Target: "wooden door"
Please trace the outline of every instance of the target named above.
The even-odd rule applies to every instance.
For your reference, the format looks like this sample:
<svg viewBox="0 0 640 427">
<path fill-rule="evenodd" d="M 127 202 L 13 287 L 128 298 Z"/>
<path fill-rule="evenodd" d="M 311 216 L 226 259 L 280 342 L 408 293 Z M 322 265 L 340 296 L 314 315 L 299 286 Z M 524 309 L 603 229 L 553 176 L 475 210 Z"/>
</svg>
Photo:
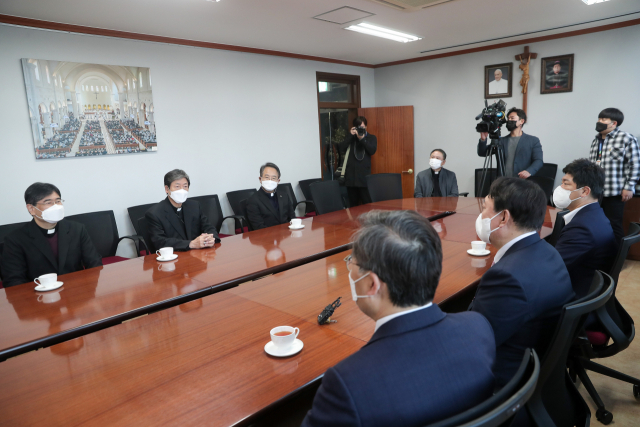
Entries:
<svg viewBox="0 0 640 427">
<path fill-rule="evenodd" d="M 376 153 L 372 157 L 372 174 L 385 173 L 402 173 L 403 198 L 412 198 L 414 193 L 414 135 L 413 106 L 358 108 L 358 115 L 367 118 L 367 131 L 377 137 L 378 144 Z"/>
</svg>

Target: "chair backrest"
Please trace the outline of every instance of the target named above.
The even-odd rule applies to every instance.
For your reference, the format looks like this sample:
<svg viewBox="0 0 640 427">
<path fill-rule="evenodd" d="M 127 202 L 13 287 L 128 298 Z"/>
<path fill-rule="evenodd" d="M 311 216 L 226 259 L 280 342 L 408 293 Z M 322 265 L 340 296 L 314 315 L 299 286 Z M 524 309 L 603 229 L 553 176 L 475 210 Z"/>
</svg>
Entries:
<svg viewBox="0 0 640 427">
<path fill-rule="evenodd" d="M 522 408 L 532 395 L 538 380 L 540 369 L 540 364 L 536 351 L 531 349 L 526 351 L 521 364 L 513 378 L 501 389 L 487 400 L 461 413 L 428 426 L 430 427 L 456 427 L 461 425 L 479 427 L 509 426 L 518 410 Z"/>
<path fill-rule="evenodd" d="M 590 293 L 586 296 L 564 306 L 555 333 L 543 358 L 538 384 L 533 395 L 527 404 L 527 411 L 537 426 L 586 426 L 590 417 L 590 412 L 585 402 L 571 381 L 566 370 L 568 354 L 572 344 L 580 332 L 588 315 L 606 304 L 613 292 L 615 282 L 605 273 L 596 271 Z"/>
<path fill-rule="evenodd" d="M 246 223 L 248 227 L 249 231 L 255 230 L 252 224 L 250 223 L 247 211 L 247 199 L 244 199 L 239 202 L 240 206 L 240 211 L 239 215 L 243 216 L 246 220 Z"/>
<path fill-rule="evenodd" d="M 0 227 L 0 243 L 3 242 L 7 235 L 11 234 L 14 231 L 19 228 L 29 223 L 27 222 L 19 222 L 21 223 L 17 223 L 2 225 Z"/>
<path fill-rule="evenodd" d="M 149 203 L 151 204 L 146 204 L 134 206 L 127 208 L 128 214 L 131 222 L 137 235 L 141 235 L 140 231 L 138 228 L 138 224 L 137 219 L 144 216 L 149 209 L 157 203 Z"/>
<path fill-rule="evenodd" d="M 552 179 L 555 182 L 558 166 L 557 164 L 545 163 L 543 163 L 543 165 L 538 171 L 535 175 L 536 176 L 544 177 Z"/>
<path fill-rule="evenodd" d="M 548 243 L 555 247 L 555 243 L 556 244 L 560 236 L 561 232 L 565 225 L 564 216 L 571 211 L 564 211 L 558 212 L 554 223 L 554 227 L 551 234 L 545 238 Z"/>
<path fill-rule="evenodd" d="M 483 170 L 483 168 L 475 169 L 475 197 L 485 197 L 489 192 L 490 186 L 493 181 L 497 178 L 497 168 L 490 168 L 487 173 L 483 188 L 481 189 L 480 187 L 482 183 L 482 176 Z"/>
<path fill-rule="evenodd" d="M 305 199 L 308 200 L 312 200 L 312 198 L 310 190 L 310 185 L 316 182 L 321 182 L 323 178 L 317 178 L 313 179 L 309 179 L 298 181 Z"/>
<path fill-rule="evenodd" d="M 119 238 L 113 210 L 108 210 L 74 215 L 66 217 L 68 220 L 82 223 L 85 227 L 92 241 L 98 252 L 103 258 L 115 256 L 117 249 Z"/>
<path fill-rule="evenodd" d="M 397 173 L 383 173 L 379 174 L 366 175 L 366 180 L 368 189 L 372 202 L 376 202 L 388 200 L 403 199 L 402 188 L 402 181 L 401 174 Z"/>
<path fill-rule="evenodd" d="M 609 273 L 616 283 L 618 282 L 618 278 L 629 251 L 630 247 L 640 241 L 640 224 L 632 222 L 629 225 L 629 229 L 627 235 L 621 240 L 616 258 Z"/>
<path fill-rule="evenodd" d="M 344 204 L 342 198 L 338 181 L 333 180 L 331 181 L 323 181 L 314 183 L 310 185 L 311 198 L 316 208 L 317 215 L 319 215 L 339 210 L 344 209 Z"/>
<path fill-rule="evenodd" d="M 293 207 L 295 208 L 297 204 L 297 199 L 295 195 L 295 193 L 291 184 L 289 183 L 279 183 L 278 186 L 278 191 L 285 191 L 289 197 L 291 201 Z"/>
<path fill-rule="evenodd" d="M 548 177 L 540 176 L 536 175 L 534 176 L 530 176 L 527 180 L 534 182 L 540 186 L 544 192 L 546 200 L 548 201 L 547 204 L 550 205 L 552 200 L 551 198 L 553 194 L 554 188 L 554 180 Z"/>
<path fill-rule="evenodd" d="M 247 199 L 255 193 L 256 189 L 247 189 L 243 190 L 239 190 L 228 192 L 226 193 L 228 201 L 235 215 L 242 215 L 240 207 L 240 201 Z"/>
<path fill-rule="evenodd" d="M 136 222 L 137 222 L 137 227 L 140 231 L 141 235 L 143 238 L 150 254 L 155 254 L 157 249 L 152 242 L 147 222 L 144 216 L 139 218 Z"/>
<path fill-rule="evenodd" d="M 198 201 L 200 205 L 202 211 L 206 216 L 211 224 L 213 224 L 218 232 L 219 234 L 222 225 L 223 219 L 223 215 L 218 195 L 209 195 L 192 197 L 189 199 L 193 200 Z"/>
</svg>

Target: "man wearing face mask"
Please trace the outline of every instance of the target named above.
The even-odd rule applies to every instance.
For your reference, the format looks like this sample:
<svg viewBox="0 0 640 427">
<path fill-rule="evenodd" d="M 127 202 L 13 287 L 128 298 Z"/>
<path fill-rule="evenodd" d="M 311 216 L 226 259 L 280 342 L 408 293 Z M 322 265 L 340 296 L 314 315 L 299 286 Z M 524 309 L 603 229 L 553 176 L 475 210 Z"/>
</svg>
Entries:
<svg viewBox="0 0 640 427">
<path fill-rule="evenodd" d="M 33 217 L 32 221 L 8 235 L 4 242 L 2 262 L 3 287 L 9 287 L 29 282 L 42 275 L 52 273 L 65 274 L 102 265 L 102 260 L 91 240 L 83 224 L 63 219 L 65 214 L 60 191 L 57 187 L 51 184 L 37 182 L 28 187 L 24 196 L 28 212 Z"/>
<path fill-rule="evenodd" d="M 456 175 L 453 172 L 443 168 L 446 161 L 446 153 L 441 149 L 434 149 L 431 153 L 429 162 L 430 168 L 419 173 L 416 178 L 416 185 L 414 193 L 414 198 L 427 197 L 459 197 Z"/>
<path fill-rule="evenodd" d="M 280 169 L 273 163 L 268 162 L 261 166 L 259 180 L 262 187 L 247 200 L 246 210 L 249 222 L 254 230 L 265 228 L 286 223 L 295 217 L 293 202 L 285 191 L 278 191 L 277 188 L 280 181 Z"/>
<path fill-rule="evenodd" d="M 186 251 L 192 249 L 200 249 L 213 247 L 215 243 L 220 243 L 220 239 L 214 225 L 211 224 L 197 201 L 187 199 L 190 187 L 190 179 L 184 170 L 174 169 L 164 176 L 165 191 L 167 196 L 164 200 L 153 206 L 146 212 L 145 217 L 148 224 L 150 237 L 155 248 L 171 247 L 176 251 Z"/>
<path fill-rule="evenodd" d="M 617 253 L 617 245 L 611 225 L 598 201 L 603 191 L 605 178 L 604 171 L 600 167 L 586 159 L 578 159 L 567 165 L 563 170 L 562 184 L 555 189 L 553 196 L 554 204 L 560 208 L 568 208 L 570 212 L 557 217 L 556 221 L 561 221 L 565 224 L 555 245 L 556 249 L 562 257 L 568 270 L 577 299 L 587 294 L 596 270 L 609 271 Z"/>
<path fill-rule="evenodd" d="M 608 108 L 601 111 L 596 126 L 597 134 L 591 145 L 589 160 L 602 167 L 605 173 L 605 181 L 603 197 L 601 204 L 605 214 L 611 223 L 618 245 L 624 235 L 622 224 L 623 220 L 624 203 L 630 200 L 635 192 L 635 187 L 640 176 L 640 153 L 637 138 L 619 129 L 624 119 L 623 113 L 615 108 Z"/>
<path fill-rule="evenodd" d="M 574 296 L 570 278 L 563 260 L 556 250 L 539 236 L 537 232 L 543 224 L 546 211 L 546 196 L 542 189 L 536 184 L 527 180 L 501 177 L 494 181 L 485 200 L 484 208 L 476 223 L 476 231 L 481 240 L 497 248 L 491 268 L 482 276 L 474 299 L 469 309 L 483 314 L 490 322 L 494 332 L 497 349 L 496 362 L 493 369 L 498 387 L 503 387 L 516 372 L 527 348 L 534 348 L 538 354 L 544 355 L 556 327 L 563 305 L 571 301 Z"/>
<path fill-rule="evenodd" d="M 497 140 L 499 147 L 501 147 L 504 154 L 504 164 L 499 166 L 498 170 L 500 173 L 500 166 L 504 168 L 504 176 L 509 177 L 519 177 L 525 179 L 536 174 L 543 165 L 543 153 L 539 138 L 524 133 L 522 129 L 527 120 L 526 113 L 522 110 L 514 107 L 509 110 L 507 117 L 508 119 L 506 127 L 510 134 Z M 480 157 L 486 157 L 488 147 L 491 142 L 488 138 L 488 133 L 482 131 L 480 140 L 477 147 L 477 152 Z"/>
<path fill-rule="evenodd" d="M 377 150 L 377 139 L 375 135 L 368 133 L 367 128 L 367 119 L 362 116 L 358 116 L 353 121 L 353 126 L 350 131 L 351 136 L 348 135 L 343 142 L 339 144 L 339 151 L 347 157 L 346 167 L 344 177 L 349 199 L 349 203 L 351 207 L 372 202 L 368 191 L 366 180 L 366 176 L 371 174 L 371 158 Z"/>
<path fill-rule="evenodd" d="M 495 361 L 495 346 L 491 327 L 483 316 L 470 312 L 448 314 L 432 303 L 440 277 L 442 265 L 442 252 L 440 239 L 427 219 L 413 211 L 372 211 L 360 217 L 361 227 L 354 236 L 352 254 L 345 259 L 352 296 L 361 311 L 375 321 L 375 331 L 368 343 L 357 352 L 326 371 L 310 411 L 302 423 L 302 427 L 323 426 L 356 426 L 361 427 L 394 426 L 415 427 L 427 425 L 464 411 L 491 396 L 495 385 L 491 367 Z"/>
</svg>

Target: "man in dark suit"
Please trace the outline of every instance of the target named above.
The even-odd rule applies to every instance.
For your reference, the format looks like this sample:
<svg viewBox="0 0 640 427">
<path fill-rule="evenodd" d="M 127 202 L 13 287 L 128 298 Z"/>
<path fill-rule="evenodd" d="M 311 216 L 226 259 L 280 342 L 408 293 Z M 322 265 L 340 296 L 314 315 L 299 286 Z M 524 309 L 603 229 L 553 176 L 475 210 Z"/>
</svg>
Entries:
<svg viewBox="0 0 640 427">
<path fill-rule="evenodd" d="M 494 370 L 497 386 L 502 387 L 512 378 L 520 364 L 526 348 L 534 348 L 539 355 L 544 355 L 548 344 L 555 330 L 563 305 L 571 301 L 574 296 L 570 278 L 564 263 L 557 251 L 539 236 L 537 232 L 543 224 L 546 211 L 546 196 L 542 189 L 536 184 L 527 180 L 501 177 L 491 185 L 489 194 L 485 199 L 485 206 L 476 223 L 476 231 L 482 240 L 495 246 L 498 250 L 493 260 L 494 264 L 482 277 L 470 309 L 484 315 L 492 325 L 497 347 L 497 355 Z"/>
<path fill-rule="evenodd" d="M 442 255 L 440 239 L 428 220 L 413 211 L 372 211 L 360 217 L 361 227 L 354 237 L 352 254 L 346 258 L 352 296 L 360 310 L 376 322 L 376 329 L 370 341 L 358 351 L 327 371 L 302 426 L 354 426 L 363 427 L 386 426 L 423 426 L 456 415 L 492 396 L 494 380 L 491 368 L 495 360 L 495 345 L 492 331 L 487 319 L 477 313 L 467 312 L 452 314 L 444 313 L 432 302 L 441 273 Z"/>
<path fill-rule="evenodd" d="M 436 149 L 431 152 L 430 159 L 430 169 L 420 172 L 417 176 L 416 181 L 416 185 L 414 193 L 414 198 L 427 197 L 457 197 L 459 196 L 456 176 L 454 172 L 442 168 L 446 162 L 446 153 L 441 149 Z"/>
<path fill-rule="evenodd" d="M 351 207 L 372 202 L 368 191 L 365 177 L 371 174 L 371 158 L 377 150 L 377 140 L 376 136 L 367 132 L 367 121 L 365 117 L 360 116 L 353 119 L 353 126 L 350 131 L 351 136 L 347 136 L 343 142 L 339 144 L 339 151 L 344 155 L 348 154 L 346 167 L 344 176 L 350 204 Z M 341 168 L 344 163 L 340 163 Z"/>
<path fill-rule="evenodd" d="M 543 153 L 539 138 L 523 133 L 522 128 L 526 122 L 526 114 L 522 109 L 513 108 L 508 111 L 508 120 L 506 126 L 510 133 L 508 136 L 502 137 L 498 140 L 499 147 L 501 147 L 504 154 L 504 159 L 498 159 L 498 171 L 500 175 L 501 170 L 504 169 L 504 176 L 509 177 L 519 177 L 525 179 L 536 174 L 543 165 Z M 478 143 L 477 152 L 480 157 L 486 157 L 488 149 L 488 145 L 492 142 L 488 139 L 488 133 L 482 131 L 480 140 Z"/>
<path fill-rule="evenodd" d="M 295 217 L 293 202 L 289 197 L 286 191 L 277 191 L 277 187 L 281 176 L 279 167 L 273 163 L 267 163 L 261 166 L 259 180 L 261 184 L 261 188 L 252 195 L 247 201 L 246 209 L 249 222 L 254 230 L 265 228 L 286 223 Z"/>
<path fill-rule="evenodd" d="M 55 185 L 37 182 L 29 186 L 24 195 L 27 209 L 33 217 L 32 221 L 8 235 L 4 242 L 2 264 L 3 286 L 9 287 L 29 282 L 42 275 L 52 273 L 60 275 L 70 273 L 87 268 L 102 266 L 102 259 L 92 242 L 83 224 L 65 220 L 63 202 L 59 189 Z"/>
<path fill-rule="evenodd" d="M 154 246 L 158 249 L 165 247 L 171 247 L 176 251 L 183 251 L 213 247 L 214 243 L 219 243 L 220 239 L 214 225 L 210 223 L 197 201 L 193 200 L 187 200 L 190 186 L 190 177 L 182 170 L 176 169 L 167 173 L 164 177 L 165 191 L 167 195 L 165 199 L 149 209 L 145 215 L 148 225 L 150 237 Z"/>
<path fill-rule="evenodd" d="M 569 212 L 562 217 L 565 225 L 560 234 L 555 246 L 565 263 L 577 298 L 581 298 L 587 294 L 596 270 L 609 271 L 614 261 L 617 251 L 617 244 L 610 221 L 606 216 L 598 201 L 604 190 L 605 174 L 602 168 L 587 159 L 578 159 L 567 165 L 563 170 L 562 185 L 554 190 L 554 204 L 560 208 L 568 208 Z"/>
</svg>

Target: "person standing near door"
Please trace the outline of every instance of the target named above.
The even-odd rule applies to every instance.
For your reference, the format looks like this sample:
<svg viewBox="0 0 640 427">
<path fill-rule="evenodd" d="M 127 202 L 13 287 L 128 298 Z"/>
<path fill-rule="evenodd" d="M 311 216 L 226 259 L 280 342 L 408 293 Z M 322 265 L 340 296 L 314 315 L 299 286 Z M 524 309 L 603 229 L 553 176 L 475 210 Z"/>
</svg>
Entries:
<svg viewBox="0 0 640 427">
<path fill-rule="evenodd" d="M 358 116 L 353 121 L 353 126 L 351 129 L 351 137 L 347 137 L 339 146 L 340 152 L 347 154 L 347 162 L 344 177 L 349 199 L 349 203 L 351 207 L 372 202 L 368 191 L 365 177 L 371 173 L 371 156 L 375 154 L 377 150 L 377 140 L 376 136 L 367 132 L 367 122 L 366 118 L 362 116 Z"/>
</svg>

